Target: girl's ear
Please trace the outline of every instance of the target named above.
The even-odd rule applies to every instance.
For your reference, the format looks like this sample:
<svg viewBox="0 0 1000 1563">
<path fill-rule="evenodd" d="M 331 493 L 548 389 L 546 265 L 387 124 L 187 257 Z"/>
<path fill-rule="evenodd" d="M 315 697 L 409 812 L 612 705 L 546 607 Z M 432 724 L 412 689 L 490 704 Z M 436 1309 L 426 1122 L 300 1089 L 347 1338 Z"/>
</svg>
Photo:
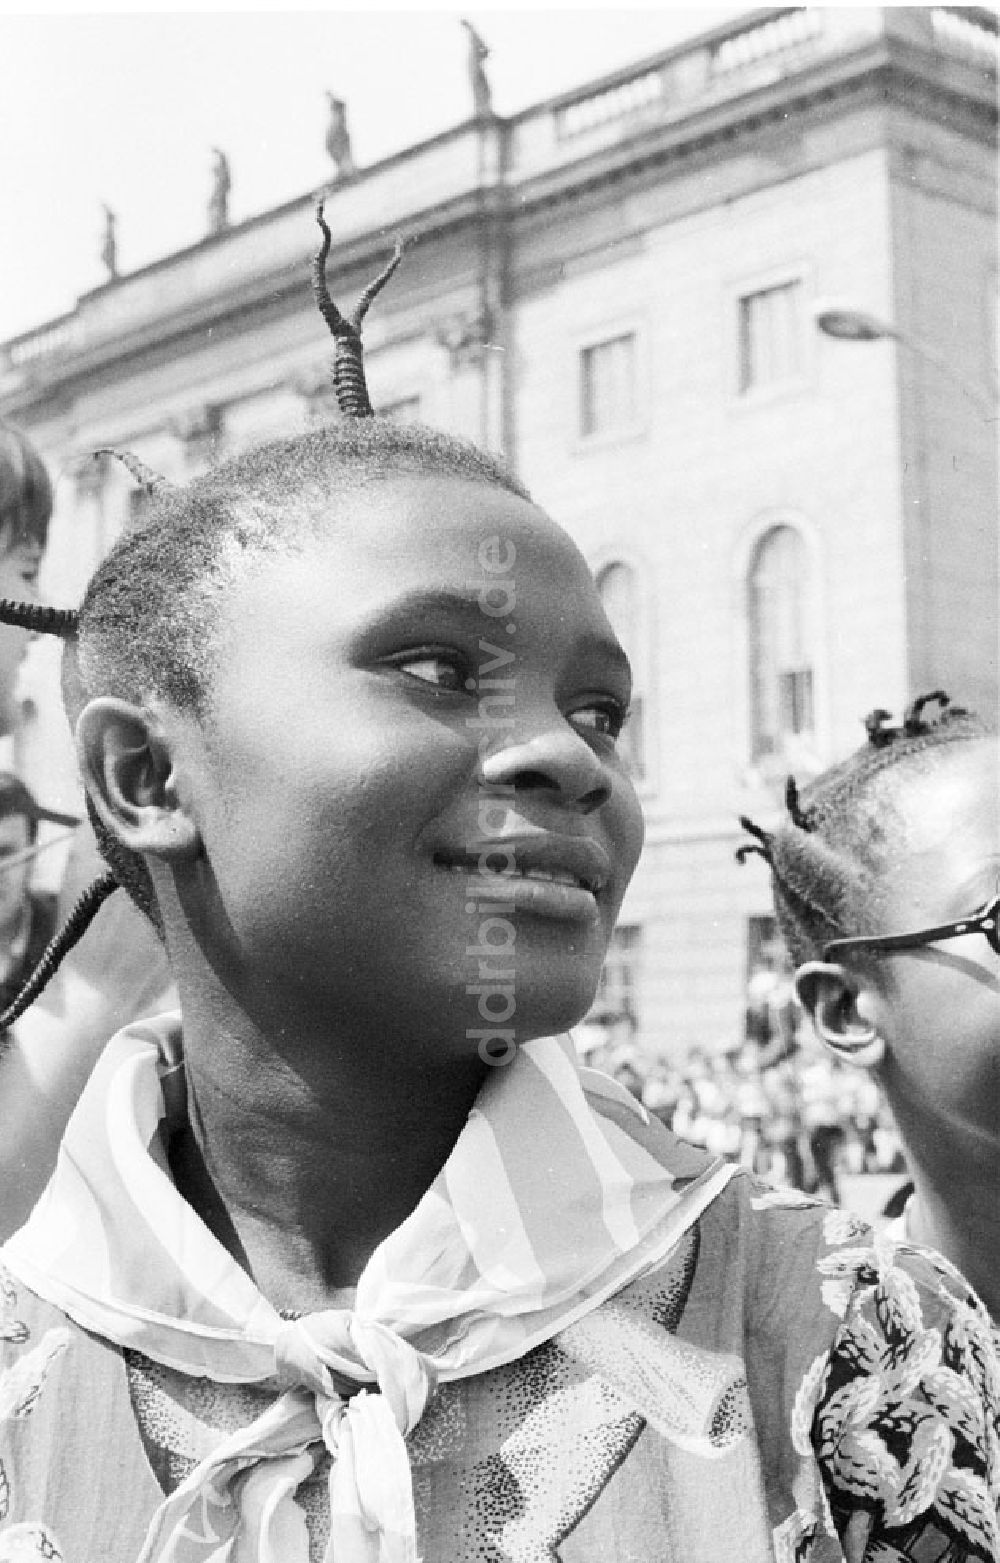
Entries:
<svg viewBox="0 0 1000 1563">
<path fill-rule="evenodd" d="M 196 825 L 180 801 L 170 744 L 159 719 L 150 711 L 114 697 L 104 696 L 89 701 L 79 716 L 75 733 L 79 763 L 90 800 L 108 831 L 128 849 L 176 862 L 198 856 L 200 849 L 200 837 Z"/>
<path fill-rule="evenodd" d="M 798 998 L 810 1015 L 817 1034 L 829 1051 L 840 1060 L 871 1069 L 881 1064 L 885 1051 L 885 1044 L 872 1017 L 873 1006 L 870 994 L 839 964 L 811 961 L 802 965 L 795 974 L 795 987 Z"/>
</svg>

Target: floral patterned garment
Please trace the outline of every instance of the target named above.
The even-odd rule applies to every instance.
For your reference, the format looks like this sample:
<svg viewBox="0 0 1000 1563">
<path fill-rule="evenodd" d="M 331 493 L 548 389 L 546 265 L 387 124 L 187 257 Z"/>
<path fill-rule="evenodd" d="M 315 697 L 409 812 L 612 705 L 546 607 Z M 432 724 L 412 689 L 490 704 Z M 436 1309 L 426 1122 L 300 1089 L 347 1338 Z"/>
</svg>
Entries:
<svg viewBox="0 0 1000 1563">
<path fill-rule="evenodd" d="M 903 1563 L 994 1563 L 1000 1555 L 1000 1391 L 996 1342 L 982 1306 L 949 1265 L 923 1250 L 880 1245 L 857 1219 L 797 1196 L 772 1191 L 742 1172 L 734 1178 L 662 1265 L 508 1367 L 440 1385 L 408 1441 L 422 1563 Z M 258 1417 L 272 1394 L 267 1385 L 224 1385 L 178 1372 L 90 1335 L 7 1276 L 0 1279 L 0 1562 L 136 1563 L 154 1510 L 225 1435 Z M 297 1489 L 314 1561 L 324 1563 L 328 1533 L 326 1455 L 317 1451 L 314 1472 Z M 200 1520 L 212 1535 L 209 1501 Z"/>
</svg>

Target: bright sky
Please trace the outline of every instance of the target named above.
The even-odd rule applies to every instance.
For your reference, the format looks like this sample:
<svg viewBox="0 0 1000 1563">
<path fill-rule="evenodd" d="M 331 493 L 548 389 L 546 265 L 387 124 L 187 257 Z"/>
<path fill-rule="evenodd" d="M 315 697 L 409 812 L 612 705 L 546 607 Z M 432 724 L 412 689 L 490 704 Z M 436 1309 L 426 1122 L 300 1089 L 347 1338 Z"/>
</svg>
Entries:
<svg viewBox="0 0 1000 1563">
<path fill-rule="evenodd" d="M 73 308 L 78 295 L 101 283 L 102 202 L 118 213 L 118 267 L 125 273 L 204 235 L 214 145 L 227 152 L 232 170 L 231 220 L 236 221 L 314 189 L 330 175 L 324 144 L 327 89 L 347 100 L 355 161 L 362 166 L 466 119 L 472 110 L 460 13 L 470 17 L 492 51 L 488 66 L 497 112 L 509 113 L 687 38 L 749 8 L 653 5 L 643 9 L 439 9 L 269 10 L 153 11 L 137 5 L 98 14 L 37 5 L 30 16 L 13 12 L 0 4 L 0 341 Z"/>
</svg>

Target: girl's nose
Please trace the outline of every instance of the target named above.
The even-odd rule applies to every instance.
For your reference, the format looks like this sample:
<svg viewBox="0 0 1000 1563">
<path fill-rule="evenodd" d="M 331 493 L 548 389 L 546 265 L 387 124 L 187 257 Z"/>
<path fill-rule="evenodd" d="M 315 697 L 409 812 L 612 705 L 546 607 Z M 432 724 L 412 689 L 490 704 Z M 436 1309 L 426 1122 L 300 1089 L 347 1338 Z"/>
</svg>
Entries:
<svg viewBox="0 0 1000 1563">
<path fill-rule="evenodd" d="M 512 786 L 517 790 L 534 789 L 551 792 L 582 813 L 589 813 L 607 803 L 611 796 L 611 786 L 604 765 L 585 740 L 568 727 L 538 734 L 524 741 L 511 741 L 488 756 L 481 764 L 481 779 L 485 785 Z"/>
</svg>

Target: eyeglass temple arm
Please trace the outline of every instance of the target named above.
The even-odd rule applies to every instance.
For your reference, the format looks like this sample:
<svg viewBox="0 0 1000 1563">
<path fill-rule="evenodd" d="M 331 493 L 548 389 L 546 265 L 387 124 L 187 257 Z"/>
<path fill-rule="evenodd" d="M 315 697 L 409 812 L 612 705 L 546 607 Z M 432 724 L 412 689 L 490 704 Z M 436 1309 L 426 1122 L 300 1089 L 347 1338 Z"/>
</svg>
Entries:
<svg viewBox="0 0 1000 1563">
<path fill-rule="evenodd" d="M 1000 910 L 997 901 L 993 901 L 979 913 L 961 922 L 953 922 L 907 934 L 849 938 L 835 940 L 824 946 L 823 959 L 828 959 L 831 953 L 864 948 L 886 950 L 917 947 L 929 943 L 962 936 L 972 932 L 987 931 L 995 925 Z"/>
</svg>

